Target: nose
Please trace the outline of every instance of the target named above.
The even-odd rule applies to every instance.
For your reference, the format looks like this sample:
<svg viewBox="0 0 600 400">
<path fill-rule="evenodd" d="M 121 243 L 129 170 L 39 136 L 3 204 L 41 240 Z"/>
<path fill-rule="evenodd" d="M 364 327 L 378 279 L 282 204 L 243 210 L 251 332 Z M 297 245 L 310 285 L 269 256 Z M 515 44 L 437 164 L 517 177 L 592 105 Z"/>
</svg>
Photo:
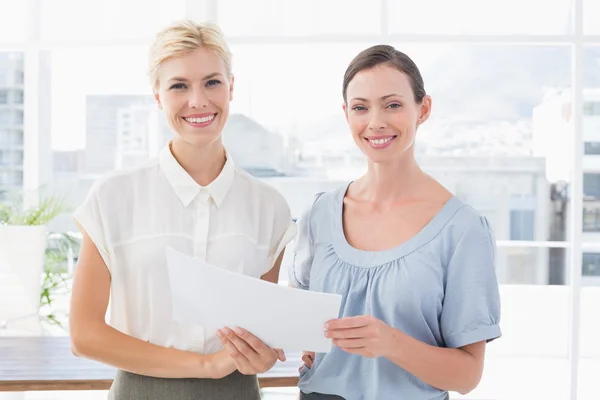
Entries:
<svg viewBox="0 0 600 400">
<path fill-rule="evenodd" d="M 208 103 L 208 99 L 203 89 L 197 88 L 189 91 L 188 106 L 191 108 L 201 108 L 206 107 Z"/>
<path fill-rule="evenodd" d="M 380 130 L 385 129 L 387 125 L 385 121 L 384 117 L 381 112 L 377 110 L 373 110 L 370 116 L 369 124 L 368 126 L 370 130 L 376 131 Z"/>
</svg>

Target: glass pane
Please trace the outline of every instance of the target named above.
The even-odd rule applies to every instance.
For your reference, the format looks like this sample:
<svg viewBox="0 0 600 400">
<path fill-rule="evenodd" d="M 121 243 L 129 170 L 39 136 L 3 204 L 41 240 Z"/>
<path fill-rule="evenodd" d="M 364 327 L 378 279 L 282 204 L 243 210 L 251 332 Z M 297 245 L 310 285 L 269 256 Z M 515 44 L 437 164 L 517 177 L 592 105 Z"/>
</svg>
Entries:
<svg viewBox="0 0 600 400">
<path fill-rule="evenodd" d="M 397 46 L 415 60 L 424 75 L 426 89 L 433 97 L 433 115 L 419 130 L 416 147 L 417 156 L 425 170 L 489 218 L 499 240 L 565 240 L 565 216 L 550 210 L 564 206 L 566 197 L 563 186 L 554 182 L 568 179 L 571 164 L 563 149 L 570 138 L 567 121 L 547 124 L 548 114 L 555 117 L 556 104 L 547 102 L 554 92 L 550 88 L 567 86 L 570 82 L 570 55 L 567 47 L 519 46 L 442 46 L 421 44 Z M 250 141 L 245 131 L 235 131 L 250 124 L 232 124 L 223 136 L 236 159 L 244 160 L 245 166 L 272 171 L 269 180 L 285 194 L 296 217 L 310 203 L 316 190 L 334 187 L 363 173 L 366 167 L 365 160 L 354 144 L 343 115 L 341 90 L 343 74 L 350 60 L 368 45 L 289 44 L 285 45 L 233 45 L 236 84 L 231 119 L 256 122 L 261 135 L 277 145 L 277 151 L 257 148 L 258 144 L 267 140 Z M 327 59 L 328 63 L 315 63 L 314 59 Z M 277 82 L 285 82 L 285 90 L 281 89 Z M 511 82 L 503 86 L 497 82 Z"/>
<path fill-rule="evenodd" d="M 567 276 L 568 254 L 566 249 L 562 248 L 506 247 L 502 245 L 498 249 L 496 261 L 497 265 L 497 274 L 500 284 L 523 285 L 565 285 L 567 281 Z"/>
<path fill-rule="evenodd" d="M 228 36 L 309 36 L 313 35 L 362 34 L 378 34 L 381 30 L 381 8 L 377 1 L 365 6 L 365 1 L 357 0 L 307 0 L 303 1 L 287 0 L 256 0 L 252 1 L 240 0 L 220 0 L 218 4 L 218 16 L 220 25 Z"/>
<path fill-rule="evenodd" d="M 406 0 L 389 1 L 388 24 L 392 33 L 434 34 L 558 34 L 570 33 L 573 31 L 571 24 L 572 0 L 557 0 L 553 1 L 539 0 L 495 0 L 491 1 L 469 0 L 426 0 L 422 1 Z"/>
<path fill-rule="evenodd" d="M 20 42 L 26 40 L 27 32 L 26 30 L 28 25 L 26 7 L 28 2 L 26 1 L 0 0 L 0 42 Z"/>
<path fill-rule="evenodd" d="M 147 47 L 121 47 L 117 48 L 104 47 L 100 48 L 82 48 L 54 51 L 51 55 L 51 127 L 53 154 L 54 176 L 52 192 L 64 194 L 69 205 L 76 206 L 82 203 L 92 184 L 100 175 L 119 167 L 119 161 L 130 156 L 119 145 L 123 132 L 119 127 L 119 113 L 125 110 L 136 110 L 140 107 L 145 108 L 146 116 L 144 135 L 149 136 L 147 120 L 156 107 L 151 94 L 151 88 L 146 70 Z M 52 229 L 56 231 L 77 231 L 77 227 L 72 223 L 70 216 L 53 221 Z M 138 163 L 147 160 L 152 154 L 146 153 L 144 157 L 136 159 Z"/>
<path fill-rule="evenodd" d="M 474 399 L 569 399 L 568 375 L 569 299 L 570 287 L 563 286 L 501 285 L 502 316 L 501 325 L 503 337 L 487 345 L 485 368 L 483 377 L 479 386 L 465 398 Z"/>
<path fill-rule="evenodd" d="M 59 40 L 72 41 L 95 40 L 106 40 L 126 38 L 153 38 L 157 31 L 171 22 L 184 17 L 185 0 L 164 1 L 160 0 L 115 0 L 93 1 L 67 0 L 43 0 L 41 4 L 41 34 L 42 40 Z"/>
<path fill-rule="evenodd" d="M 584 25 L 583 29 L 585 34 L 600 34 L 600 24 L 598 24 L 598 17 L 600 14 L 600 2 L 597 0 L 583 0 L 583 21 Z"/>
<path fill-rule="evenodd" d="M 23 114 L 23 106 L 14 102 L 14 93 L 23 91 L 23 84 L 18 78 L 22 76 L 24 67 L 22 53 L 10 52 L 0 52 L 0 172 L 2 172 L 2 178 L 0 181 L 0 191 L 4 194 L 20 189 L 22 185 L 23 153 L 22 140 Z M 20 132 L 21 145 L 15 145 L 15 135 Z"/>
<path fill-rule="evenodd" d="M 586 400 L 591 400 L 597 398 L 597 391 L 598 373 L 600 370 L 600 325 L 598 322 L 598 315 L 600 315 L 600 274 L 594 277 L 584 277 L 583 284 L 589 286 L 583 288 L 581 294 L 581 318 L 580 341 L 580 351 L 579 398 Z"/>
</svg>

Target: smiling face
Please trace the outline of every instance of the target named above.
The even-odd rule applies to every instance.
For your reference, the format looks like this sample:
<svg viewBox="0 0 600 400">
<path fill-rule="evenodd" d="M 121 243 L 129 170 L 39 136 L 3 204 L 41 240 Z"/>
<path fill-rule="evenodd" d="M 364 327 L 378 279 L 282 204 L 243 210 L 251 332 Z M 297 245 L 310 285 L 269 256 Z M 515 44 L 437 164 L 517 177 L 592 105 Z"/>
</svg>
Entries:
<svg viewBox="0 0 600 400">
<path fill-rule="evenodd" d="M 379 163 L 389 162 L 403 158 L 405 154 L 412 151 L 418 126 L 428 118 L 432 100 L 426 95 L 420 103 L 416 102 L 409 77 L 394 67 L 387 64 L 380 64 L 358 72 L 348 84 L 346 94 L 347 100 L 344 104 L 344 112 L 355 142 L 361 150 L 372 162 Z"/>
<path fill-rule="evenodd" d="M 168 59 L 161 64 L 158 73 L 158 84 L 154 94 L 159 106 L 165 113 L 168 122 L 175 133 L 175 140 L 180 140 L 196 147 L 205 147 L 221 140 L 221 134 L 229 114 L 229 103 L 232 99 L 233 87 L 233 77 L 229 79 L 226 67 L 222 58 L 210 49 L 204 47 L 200 47 L 189 53 Z"/>
</svg>

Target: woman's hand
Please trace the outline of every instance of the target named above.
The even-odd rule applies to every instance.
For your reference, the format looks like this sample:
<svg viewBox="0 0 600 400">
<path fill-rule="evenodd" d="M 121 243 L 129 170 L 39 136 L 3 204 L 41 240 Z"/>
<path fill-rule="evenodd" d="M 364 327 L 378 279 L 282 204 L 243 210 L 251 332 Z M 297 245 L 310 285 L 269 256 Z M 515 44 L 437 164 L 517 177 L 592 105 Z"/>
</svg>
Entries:
<svg viewBox="0 0 600 400">
<path fill-rule="evenodd" d="M 299 367 L 299 372 L 301 371 L 305 364 L 307 368 L 311 369 L 315 358 L 315 352 L 302 352 L 302 360 L 304 364 Z"/>
<path fill-rule="evenodd" d="M 272 368 L 278 360 L 285 361 L 285 356 L 282 350 L 276 349 L 272 349 L 259 339 L 246 330 L 239 328 L 232 330 L 227 327 L 217 331 L 217 335 L 225 348 L 234 361 L 235 365 L 239 372 L 245 375 L 252 375 L 266 372 Z"/>
<path fill-rule="evenodd" d="M 365 316 L 349 317 L 329 321 L 326 325 L 326 337 L 331 338 L 334 345 L 346 352 L 360 355 L 370 358 L 375 358 L 380 356 L 387 357 L 394 346 L 394 329 L 389 326 L 382 321 L 372 316 L 364 315 Z"/>
</svg>

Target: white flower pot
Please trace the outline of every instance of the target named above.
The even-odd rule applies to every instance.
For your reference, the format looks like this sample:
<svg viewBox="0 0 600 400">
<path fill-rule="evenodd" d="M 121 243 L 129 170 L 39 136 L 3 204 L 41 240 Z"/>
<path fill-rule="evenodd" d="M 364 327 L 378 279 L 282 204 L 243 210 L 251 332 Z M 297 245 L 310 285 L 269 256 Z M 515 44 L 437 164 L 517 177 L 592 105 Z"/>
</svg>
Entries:
<svg viewBox="0 0 600 400">
<path fill-rule="evenodd" d="M 41 282 L 44 266 L 47 235 L 45 226 L 0 226 L 0 335 L 25 335 L 30 334 L 35 335 L 41 333 L 38 315 L 41 290 Z M 2 330 L 2 323 L 8 323 L 4 332 Z"/>
</svg>

